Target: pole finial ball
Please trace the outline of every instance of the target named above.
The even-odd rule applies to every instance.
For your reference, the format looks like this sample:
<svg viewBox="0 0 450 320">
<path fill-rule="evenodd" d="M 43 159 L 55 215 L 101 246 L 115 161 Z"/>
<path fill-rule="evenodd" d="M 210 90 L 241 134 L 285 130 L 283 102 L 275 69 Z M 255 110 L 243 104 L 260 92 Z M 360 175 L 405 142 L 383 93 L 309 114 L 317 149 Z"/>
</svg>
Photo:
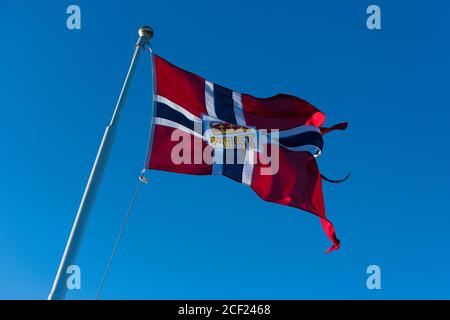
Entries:
<svg viewBox="0 0 450 320">
<path fill-rule="evenodd" d="M 151 27 L 147 26 L 143 26 L 139 29 L 138 33 L 140 37 L 144 37 L 148 40 L 149 40 L 153 37 L 154 33 L 153 29 Z"/>
</svg>

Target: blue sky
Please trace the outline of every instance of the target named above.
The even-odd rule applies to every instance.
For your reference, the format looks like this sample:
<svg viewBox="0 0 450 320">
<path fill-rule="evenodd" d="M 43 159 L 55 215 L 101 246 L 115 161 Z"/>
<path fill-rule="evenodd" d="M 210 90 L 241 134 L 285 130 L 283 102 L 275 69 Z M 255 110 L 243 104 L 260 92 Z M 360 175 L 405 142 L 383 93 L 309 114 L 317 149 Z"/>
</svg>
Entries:
<svg viewBox="0 0 450 320">
<path fill-rule="evenodd" d="M 441 1 L 234 1 L 55 1 L 37 2 L 5 0 L 1 5 L 0 32 L 3 44 L 0 54 L 1 66 L 0 169 L 0 299 L 45 299 L 50 289 L 105 126 L 109 120 L 130 61 L 139 26 L 147 23 L 155 29 L 154 51 L 178 65 L 225 86 L 264 97 L 281 92 L 304 97 L 327 114 L 327 124 L 349 121 L 349 130 L 326 135 L 324 152 L 318 162 L 323 173 L 336 178 L 351 170 L 352 178 L 342 185 L 324 185 L 327 212 L 343 242 L 340 250 L 325 256 L 329 243 L 316 217 L 301 211 L 261 201 L 249 188 L 222 177 L 198 177 L 159 172 L 148 173 L 150 183 L 141 191 L 101 296 L 106 299 L 339 299 L 450 298 L 450 259 L 447 246 L 449 223 L 448 197 L 450 181 L 447 120 L 450 115 L 448 81 L 450 66 L 447 17 L 450 6 Z M 112 154 L 78 258 L 82 273 L 82 289 L 68 293 L 68 299 L 93 299 L 144 161 L 151 110 L 151 73 L 149 55 L 143 55 L 123 112 Z M 366 29 L 366 7 L 372 3 L 382 7 L 382 29 L 373 31 Z M 66 27 L 66 7 L 72 3 L 81 6 L 81 30 L 69 31 Z M 366 267 L 373 264 L 381 266 L 382 290 L 366 289 Z M 223 202 L 212 201 L 217 195 Z"/>
</svg>

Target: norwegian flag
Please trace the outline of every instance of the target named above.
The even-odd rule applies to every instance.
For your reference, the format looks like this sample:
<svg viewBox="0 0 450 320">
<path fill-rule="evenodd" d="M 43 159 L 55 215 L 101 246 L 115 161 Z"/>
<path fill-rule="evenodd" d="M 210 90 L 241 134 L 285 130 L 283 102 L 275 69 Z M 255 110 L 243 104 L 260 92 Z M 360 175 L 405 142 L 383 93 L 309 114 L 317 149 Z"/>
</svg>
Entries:
<svg viewBox="0 0 450 320">
<path fill-rule="evenodd" d="M 322 188 L 322 179 L 315 159 L 323 149 L 323 135 L 333 130 L 344 130 L 348 123 L 342 123 L 329 128 L 322 128 L 326 116 L 315 107 L 302 99 L 289 95 L 281 94 L 268 98 L 258 98 L 231 90 L 206 80 L 197 75 L 179 68 L 158 56 L 154 55 L 156 89 L 155 94 L 155 106 L 150 144 L 146 162 L 147 168 L 196 175 L 209 175 L 220 174 L 249 186 L 264 200 L 301 209 L 319 216 L 326 234 L 334 244 L 327 252 L 340 248 L 340 241 L 337 239 L 333 224 L 326 218 Z M 263 173 L 273 164 L 263 161 L 264 156 L 260 149 L 249 147 L 248 133 L 252 130 L 257 131 L 263 129 L 268 130 L 268 139 L 265 145 L 269 150 L 275 143 L 278 147 L 278 169 L 271 174 Z M 179 153 L 186 161 L 180 161 L 174 157 L 178 150 L 180 141 L 189 138 L 190 154 Z M 224 147 L 227 141 L 236 142 L 239 138 L 236 133 L 244 133 L 243 148 L 238 146 Z M 205 128 L 211 131 L 219 134 L 208 138 Z M 271 132 L 279 129 L 277 139 L 271 138 Z M 227 161 L 230 154 L 242 161 Z M 211 143 L 221 139 L 220 143 L 215 145 Z M 207 162 L 205 155 L 211 155 Z M 235 134 L 228 138 L 231 132 Z"/>
</svg>

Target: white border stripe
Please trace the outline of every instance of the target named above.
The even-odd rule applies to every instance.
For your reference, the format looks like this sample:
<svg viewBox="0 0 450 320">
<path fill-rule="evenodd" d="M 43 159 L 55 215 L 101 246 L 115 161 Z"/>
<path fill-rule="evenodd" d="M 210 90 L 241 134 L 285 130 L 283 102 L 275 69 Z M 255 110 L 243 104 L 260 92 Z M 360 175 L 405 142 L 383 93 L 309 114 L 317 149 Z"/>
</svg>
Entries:
<svg viewBox="0 0 450 320">
<path fill-rule="evenodd" d="M 290 129 L 281 131 L 280 129 L 279 133 L 279 137 L 282 138 L 283 138 L 291 136 L 302 133 L 311 131 L 312 132 L 316 132 L 320 133 L 320 129 L 318 127 L 310 125 L 304 125 Z"/>
<path fill-rule="evenodd" d="M 234 91 L 232 92 L 234 111 L 235 117 L 237 125 L 246 126 L 245 116 L 244 115 L 242 103 L 242 94 Z"/>
<path fill-rule="evenodd" d="M 157 95 L 156 97 L 156 101 L 164 104 L 177 111 L 181 113 L 185 116 L 190 120 L 195 122 L 196 121 L 201 121 L 201 119 L 191 113 L 187 110 L 181 106 L 162 96 Z"/>
<path fill-rule="evenodd" d="M 255 155 L 253 150 L 246 150 L 245 160 L 242 173 L 242 183 L 250 186 L 252 181 L 253 171 L 254 165 Z"/>
<path fill-rule="evenodd" d="M 305 151 L 309 152 L 316 158 L 321 155 L 321 151 L 317 146 L 311 145 L 302 145 L 304 146 L 292 147 L 288 147 L 282 146 L 285 148 L 292 151 Z"/>
<path fill-rule="evenodd" d="M 173 128 L 176 129 L 178 129 L 185 132 L 193 135 L 199 138 L 203 139 L 203 136 L 200 134 L 180 124 L 173 121 L 158 117 L 155 117 L 154 120 L 154 124 L 156 125 L 160 125 Z"/>
<path fill-rule="evenodd" d="M 214 148 L 213 168 L 212 174 L 215 175 L 220 175 L 222 174 L 223 164 L 223 155 L 224 149 L 216 148 Z"/>
<path fill-rule="evenodd" d="M 205 102 L 208 115 L 212 117 L 217 118 L 216 111 L 215 113 L 214 93 L 214 84 L 206 80 L 205 81 Z"/>
</svg>

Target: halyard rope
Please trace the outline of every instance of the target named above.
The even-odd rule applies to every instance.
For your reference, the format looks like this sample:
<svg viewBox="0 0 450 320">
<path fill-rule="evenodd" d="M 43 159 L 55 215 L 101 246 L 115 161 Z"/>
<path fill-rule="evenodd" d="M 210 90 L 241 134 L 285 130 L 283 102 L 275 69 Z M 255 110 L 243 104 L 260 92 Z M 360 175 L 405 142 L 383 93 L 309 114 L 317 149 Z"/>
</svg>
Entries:
<svg viewBox="0 0 450 320">
<path fill-rule="evenodd" d="M 134 206 L 135 200 L 140 190 L 142 185 L 147 183 L 146 177 L 142 175 L 139 177 L 139 181 L 131 201 L 127 212 L 118 235 L 114 246 L 107 265 L 100 284 L 97 291 L 96 295 L 95 300 L 98 300 L 109 272 L 111 265 L 117 249 L 121 240 L 123 234 Z"/>
</svg>

